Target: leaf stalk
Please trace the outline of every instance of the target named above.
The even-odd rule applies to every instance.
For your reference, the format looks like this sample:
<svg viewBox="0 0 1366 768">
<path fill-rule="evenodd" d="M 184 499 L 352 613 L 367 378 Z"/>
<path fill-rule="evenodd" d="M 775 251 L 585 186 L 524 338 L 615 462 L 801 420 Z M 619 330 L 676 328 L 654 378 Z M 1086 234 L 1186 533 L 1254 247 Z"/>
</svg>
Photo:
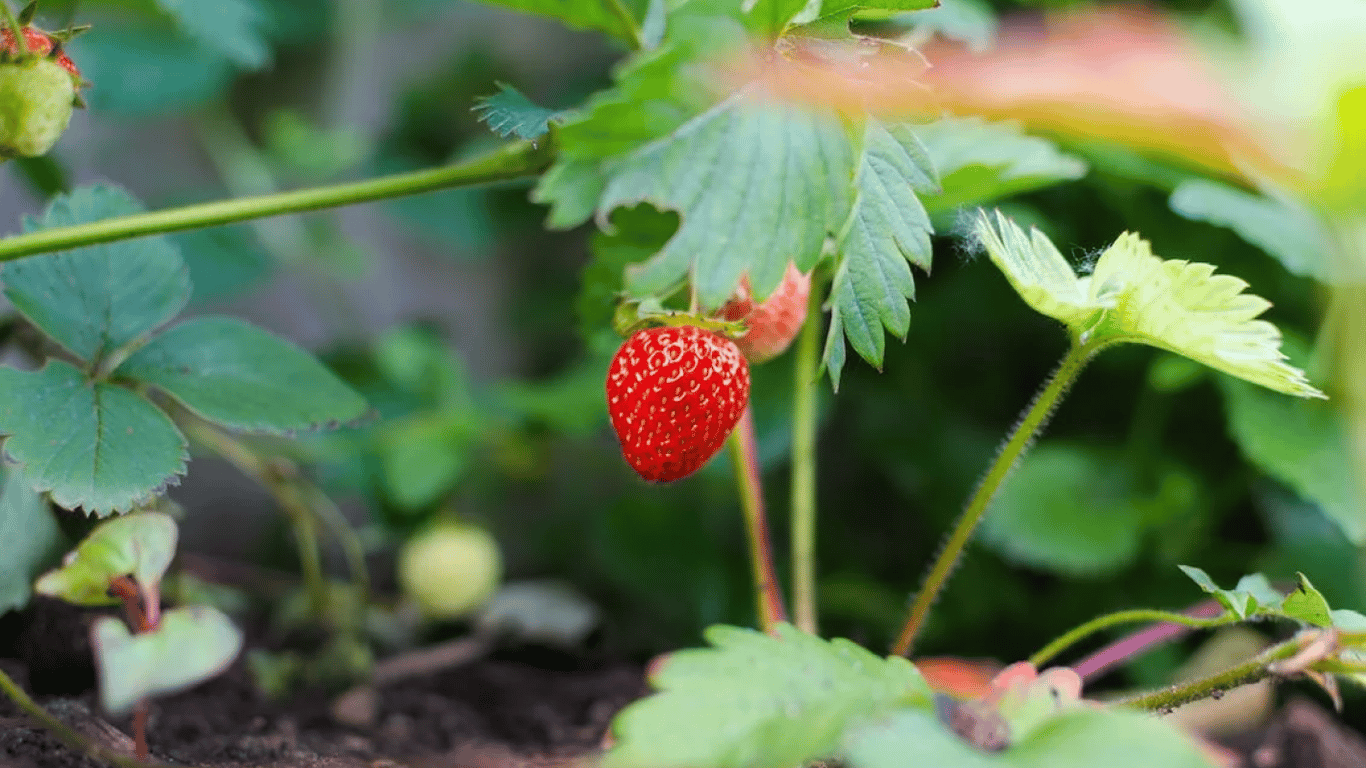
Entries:
<svg viewBox="0 0 1366 768">
<path fill-rule="evenodd" d="M 778 623 L 787 622 L 787 614 L 773 562 L 771 542 L 765 513 L 754 423 L 751 409 L 747 405 L 739 423 L 728 437 L 746 529 L 753 575 L 758 616 L 761 629 L 768 634 L 775 634 Z"/>
<path fill-rule="evenodd" d="M 813 284 L 808 300 L 807 314 L 798 338 L 795 354 L 792 423 L 791 536 L 794 622 L 798 629 L 813 635 L 818 632 L 818 613 L 816 595 L 816 439 L 817 417 L 816 401 L 819 378 L 819 347 L 822 312 L 821 288 Z"/>
</svg>

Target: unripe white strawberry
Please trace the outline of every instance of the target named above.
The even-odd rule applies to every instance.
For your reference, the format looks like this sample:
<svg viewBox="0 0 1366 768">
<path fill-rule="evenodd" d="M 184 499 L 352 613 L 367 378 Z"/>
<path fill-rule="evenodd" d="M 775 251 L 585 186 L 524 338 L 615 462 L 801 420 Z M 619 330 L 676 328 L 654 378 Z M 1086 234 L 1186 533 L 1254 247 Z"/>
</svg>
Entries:
<svg viewBox="0 0 1366 768">
<path fill-rule="evenodd" d="M 40 156 L 49 151 L 66 129 L 71 117 L 76 94 L 72 76 L 58 63 L 46 58 L 29 58 L 24 60 L 0 64 L 0 157 L 5 158 Z"/>
<path fill-rule="evenodd" d="M 404 544 L 398 559 L 398 579 L 403 592 L 420 606 L 425 615 L 438 619 L 452 619 L 466 615 L 487 602 L 502 580 L 502 563 L 498 545 L 492 536 L 482 528 L 463 523 L 442 521 L 417 534 Z"/>
</svg>

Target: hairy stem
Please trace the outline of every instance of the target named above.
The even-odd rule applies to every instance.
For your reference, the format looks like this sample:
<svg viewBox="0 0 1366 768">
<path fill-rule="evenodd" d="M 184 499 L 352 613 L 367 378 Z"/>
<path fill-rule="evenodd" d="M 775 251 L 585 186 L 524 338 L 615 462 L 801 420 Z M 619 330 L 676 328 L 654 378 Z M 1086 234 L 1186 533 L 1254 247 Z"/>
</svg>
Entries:
<svg viewBox="0 0 1366 768">
<path fill-rule="evenodd" d="M 1105 343 L 1090 342 L 1073 345 L 1043 388 L 1028 407 L 975 491 L 928 573 L 892 650 L 893 655 L 909 655 L 931 609 L 961 557 L 967 544 L 990 504 L 1017 463 L 1047 423 L 1062 398 L 1093 356 L 1103 347 Z"/>
<path fill-rule="evenodd" d="M 733 431 L 729 440 L 750 552 L 759 622 L 762 629 L 771 634 L 775 632 L 776 625 L 787 620 L 787 614 L 779 588 L 772 556 L 772 549 L 764 507 L 754 424 L 751 409 L 747 406 L 738 425 Z"/>
<path fill-rule="evenodd" d="M 1118 704 L 1164 713 L 1182 705 L 1221 694 L 1236 687 L 1253 683 L 1275 676 L 1272 665 L 1278 661 L 1289 659 L 1302 649 L 1303 644 L 1295 638 L 1273 647 L 1253 658 L 1224 671 L 1201 679 L 1138 695 L 1119 700 Z"/>
<path fill-rule="evenodd" d="M 1086 681 L 1099 677 L 1115 666 L 1142 653 L 1159 644 L 1173 640 L 1189 632 L 1193 629 L 1180 624 L 1161 622 L 1128 635 L 1107 645 L 1072 665 L 1073 670 Z M 1210 619 L 1224 615 L 1225 608 L 1214 599 L 1207 599 L 1184 611 L 1184 617 L 1198 619 Z"/>
<path fill-rule="evenodd" d="M 807 314 L 796 347 L 792 419 L 791 536 L 794 621 L 795 627 L 815 635 L 818 630 L 818 615 L 816 595 L 816 438 L 817 416 L 816 402 L 819 373 L 821 313 L 821 287 L 813 284 L 808 300 Z"/>
<path fill-rule="evenodd" d="M 21 710 L 73 750 L 88 755 L 97 760 L 123 768 L 146 768 L 149 764 L 122 754 L 114 752 L 87 739 L 58 719 L 38 704 L 2 670 L 0 670 L 0 688 Z"/>
<path fill-rule="evenodd" d="M 535 142 L 517 141 L 478 157 L 448 166 L 308 189 L 226 200 L 112 218 L 90 223 L 31 232 L 0 240 L 0 262 L 27 256 L 140 237 L 221 225 L 285 214 L 317 210 L 447 189 L 480 185 L 534 175 L 545 169 L 553 159 L 554 151 L 548 137 Z"/>
<path fill-rule="evenodd" d="M 1059 636 L 1029 658 L 1029 662 L 1037 667 L 1047 663 L 1069 647 L 1091 635 L 1118 625 L 1133 623 L 1159 622 L 1200 629 L 1219 627 L 1239 622 L 1239 618 L 1232 614 L 1209 618 L 1195 617 L 1180 613 L 1149 609 L 1132 609 L 1113 613 L 1097 617 Z"/>
</svg>

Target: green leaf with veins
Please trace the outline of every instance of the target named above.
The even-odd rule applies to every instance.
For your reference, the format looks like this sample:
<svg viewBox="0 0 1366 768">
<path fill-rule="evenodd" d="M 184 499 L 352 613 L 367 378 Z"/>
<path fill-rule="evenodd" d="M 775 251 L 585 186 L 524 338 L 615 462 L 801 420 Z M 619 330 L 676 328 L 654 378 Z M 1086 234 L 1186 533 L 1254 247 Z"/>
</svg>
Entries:
<svg viewBox="0 0 1366 768">
<path fill-rule="evenodd" d="M 120 576 L 132 576 L 140 586 L 148 588 L 157 585 L 174 557 L 178 535 L 177 527 L 173 519 L 163 513 L 139 512 L 108 520 L 96 526 L 66 558 L 62 567 L 44 574 L 36 583 L 35 592 L 79 605 L 104 605 L 119 602 L 107 592 L 111 582 Z"/>
<path fill-rule="evenodd" d="M 1366 543 L 1366 504 L 1358 485 L 1352 458 L 1347 420 L 1339 408 L 1330 403 L 1301 400 L 1288 400 L 1238 380 L 1221 377 L 1220 387 L 1224 397 L 1229 432 L 1247 460 L 1268 475 L 1287 485 L 1303 498 L 1318 505 L 1326 516 L 1335 521 L 1349 540 L 1358 545 Z"/>
<path fill-rule="evenodd" d="M 806 272 L 815 265 L 830 227 L 829 216 L 848 177 L 848 144 L 843 128 L 835 118 L 786 105 L 758 102 L 737 94 L 614 164 L 598 209 L 603 218 L 616 207 L 648 202 L 659 208 L 678 211 L 681 219 L 678 231 L 655 257 L 627 272 L 626 291 L 641 298 L 661 294 L 689 277 L 702 309 L 715 309 L 732 295 L 742 275 L 747 273 L 756 296 L 765 297 L 780 283 L 790 261 Z"/>
<path fill-rule="evenodd" d="M 282 434 L 350 421 L 363 415 L 367 407 L 363 398 L 308 353 L 264 330 L 236 318 L 201 317 L 189 320 L 163 333 L 132 355 L 117 370 L 117 374 L 159 387 L 200 416 L 233 429 L 275 434 Z"/>
<path fill-rule="evenodd" d="M 915 134 L 924 145 L 933 167 L 939 172 L 941 190 L 920 196 L 925 208 L 932 213 L 949 211 L 964 205 L 977 204 L 1081 177 L 1087 172 L 1087 164 L 1078 158 L 1061 152 L 1054 143 L 1045 139 L 1024 134 L 1018 125 L 1011 123 L 989 123 L 977 117 L 950 117 L 915 128 Z"/>
<path fill-rule="evenodd" d="M 909 299 L 914 298 L 915 287 L 910 263 L 928 271 L 931 263 L 930 220 L 915 193 L 938 191 L 935 172 L 922 145 L 907 125 L 886 126 L 870 119 L 865 123 L 852 187 L 853 199 L 837 246 L 839 260 L 831 290 L 832 317 L 823 358 L 837 389 L 845 357 L 844 338 L 871 364 L 880 368 L 885 350 L 883 327 L 904 340 L 910 325 Z"/>
<path fill-rule="evenodd" d="M 18 467 L 6 466 L 3 473 L 3 489 L 0 493 L 0 563 L 6 564 L 0 571 L 0 613 L 25 607 L 29 602 L 34 577 L 60 554 L 64 538 L 45 500 L 32 490 Z"/>
<path fill-rule="evenodd" d="M 0 434 L 8 435 L 3 446 L 7 456 L 25 467 L 24 476 L 36 491 L 49 494 L 54 503 L 69 510 L 79 508 L 102 517 L 149 499 L 184 470 L 188 456 L 185 440 L 166 414 L 142 396 L 114 383 L 88 381 L 80 371 L 66 362 L 51 359 L 42 371 L 26 372 L 0 366 Z"/>
<path fill-rule="evenodd" d="M 1168 198 L 1171 209 L 1185 218 L 1230 228 L 1242 238 L 1275 258 L 1291 273 L 1314 278 L 1322 282 L 1332 283 L 1331 256 L 1334 248 L 1323 226 L 1308 209 L 1290 201 L 1265 197 L 1207 179 L 1193 179 L 1181 183 Z"/>
<path fill-rule="evenodd" d="M 1298 574 L 1298 587 L 1287 595 L 1282 595 L 1261 573 L 1243 576 L 1233 590 L 1222 589 L 1201 569 L 1180 564 L 1179 568 L 1205 592 L 1212 595 L 1227 609 L 1239 618 L 1276 617 L 1320 627 L 1333 626 L 1335 613 L 1322 595 L 1302 573 Z"/>
<path fill-rule="evenodd" d="M 1229 275 L 1215 275 L 1212 265 L 1181 260 L 1163 260 L 1153 255 L 1149 244 L 1134 233 L 1124 233 L 1103 253 L 1090 275 L 1078 277 L 1048 238 L 1036 229 L 1029 235 L 1002 214 L 979 211 L 974 234 L 1023 299 L 1036 310 L 1065 324 L 1076 341 L 1092 343 L 1136 342 L 1158 347 L 1188 357 L 1215 369 L 1277 391 L 1301 397 L 1326 397 L 1308 382 L 1302 370 L 1286 364 L 1279 330 L 1270 322 L 1254 319 L 1271 305 L 1259 296 L 1242 293 L 1248 283 Z"/>
<path fill-rule="evenodd" d="M 216 609 L 206 606 L 195 606 L 165 611 L 156 630 L 134 635 L 120 619 L 105 616 L 97 619 L 92 628 L 92 641 L 98 673 L 100 700 L 106 711 L 115 715 L 125 714 L 139 701 L 184 690 L 200 683 L 222 672 L 233 662 L 242 646 L 242 635 L 228 617 Z"/>
<path fill-rule="evenodd" d="M 184 31 L 244 69 L 258 70 L 270 63 L 271 55 L 265 36 L 265 28 L 268 22 L 265 9 L 258 0 L 156 0 L 157 4 L 171 16 Z"/>
<path fill-rule="evenodd" d="M 92 246 L 17 260 L 3 265 L 4 292 L 20 312 L 49 336 L 83 360 L 96 363 L 115 350 L 168 322 L 186 305 L 191 293 L 188 271 L 176 248 L 165 237 L 151 237 Z M 97 185 L 54 198 L 40 219 L 24 219 L 24 232 L 82 224 L 144 211 L 143 206 L 121 188 Z"/>
<path fill-rule="evenodd" d="M 497 94 L 478 99 L 473 109 L 490 130 L 502 137 L 515 136 L 520 139 L 533 140 L 548 133 L 551 121 L 559 119 L 565 114 L 561 111 L 551 110 L 537 105 L 515 88 L 504 83 L 496 83 L 500 90 Z"/>
<path fill-rule="evenodd" d="M 668 658 L 650 680 L 659 692 L 626 708 L 612 724 L 616 742 L 603 759 L 605 768 L 695 768 L 784 768 L 835 755 L 844 732 L 852 725 L 904 706 L 929 707 L 931 690 L 911 663 L 899 657 L 881 658 L 846 640 L 824 640 L 779 624 L 776 638 L 753 630 L 724 626 L 711 627 L 705 634 L 712 648 L 677 651 Z"/>
</svg>

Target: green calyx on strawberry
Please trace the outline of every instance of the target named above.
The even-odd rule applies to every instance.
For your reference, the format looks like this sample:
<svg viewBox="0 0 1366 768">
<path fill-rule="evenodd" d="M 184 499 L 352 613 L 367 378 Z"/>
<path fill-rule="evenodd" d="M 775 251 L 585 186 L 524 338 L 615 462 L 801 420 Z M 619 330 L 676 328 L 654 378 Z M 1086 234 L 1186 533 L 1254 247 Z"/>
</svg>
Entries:
<svg viewBox="0 0 1366 768">
<path fill-rule="evenodd" d="M 24 25 L 19 36 L 9 27 L 0 30 L 0 159 L 38 156 L 48 152 L 67 128 L 74 107 L 84 105 L 78 90 L 85 85 L 76 64 L 63 52 L 63 44 L 84 29 L 48 32 Z M 31 4 L 21 15 L 21 24 L 31 19 L 33 8 Z"/>
<path fill-rule="evenodd" d="M 719 451 L 749 404 L 750 378 L 748 364 L 736 344 L 728 338 L 696 324 L 651 327 L 635 331 L 618 350 L 609 367 L 605 388 L 610 421 L 619 439 L 625 460 L 641 477 L 650 482 L 670 482 L 684 478 L 699 469 Z"/>
<path fill-rule="evenodd" d="M 781 283 L 768 298 L 761 302 L 754 301 L 748 278 L 743 278 L 734 295 L 716 314 L 722 320 L 743 322 L 746 329 L 735 341 L 752 365 L 765 362 L 779 355 L 789 347 L 805 322 L 811 285 L 810 275 L 801 272 L 790 262 Z"/>
</svg>

